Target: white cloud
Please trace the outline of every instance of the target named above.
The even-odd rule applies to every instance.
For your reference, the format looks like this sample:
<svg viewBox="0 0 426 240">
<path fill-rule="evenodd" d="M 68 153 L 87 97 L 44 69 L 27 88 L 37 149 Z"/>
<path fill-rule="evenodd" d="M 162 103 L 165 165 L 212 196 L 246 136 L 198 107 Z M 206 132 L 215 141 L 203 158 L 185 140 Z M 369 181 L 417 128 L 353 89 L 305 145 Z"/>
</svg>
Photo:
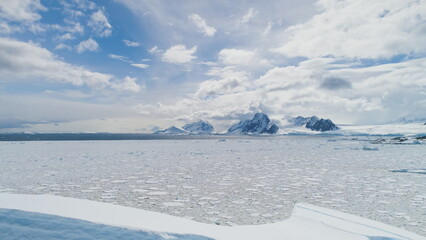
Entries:
<svg viewBox="0 0 426 240">
<path fill-rule="evenodd" d="M 19 27 L 13 26 L 10 25 L 5 22 L 0 22 L 0 33 L 5 34 L 10 34 L 14 32 L 20 31 L 21 29 Z"/>
<path fill-rule="evenodd" d="M 71 21 L 67 20 L 63 20 L 67 23 L 65 25 L 53 24 L 52 24 L 47 27 L 51 30 L 54 30 L 60 32 L 64 32 L 66 33 L 62 35 L 57 37 L 59 40 L 61 37 L 65 39 L 62 40 L 70 40 L 75 38 L 76 37 L 72 34 L 83 34 L 84 32 L 84 26 L 83 26 L 78 22 Z M 67 39 L 70 37 L 71 37 L 71 39 Z"/>
<path fill-rule="evenodd" d="M 230 49 L 226 48 L 228 49 L 223 49 L 219 52 L 218 56 L 218 60 L 222 63 L 226 65 L 248 66 L 256 67 L 261 66 L 269 65 L 270 63 L 266 59 L 262 59 L 255 51 L 252 51 L 240 49 Z"/>
<path fill-rule="evenodd" d="M 353 1 L 347 0 L 320 0 L 317 4 L 321 12 L 310 19 L 308 22 L 290 27 L 286 32 L 289 40 L 274 50 L 288 56 L 302 56 L 310 58 L 325 56 L 356 58 L 388 58 L 400 54 L 426 54 L 426 21 L 426 0 L 390 1 L 378 1 L 372 2 L 368 0 Z"/>
<path fill-rule="evenodd" d="M 152 56 L 153 54 L 163 52 L 162 50 L 158 49 L 158 46 L 155 46 L 148 50 L 148 51 Z"/>
<path fill-rule="evenodd" d="M 249 76 L 247 72 L 243 71 L 238 71 L 231 67 L 227 67 L 223 68 L 213 68 L 206 74 L 215 78 L 200 83 L 197 91 L 195 94 L 198 98 L 213 98 L 221 95 L 245 91 L 248 86 L 249 82 Z"/>
<path fill-rule="evenodd" d="M 57 39 L 62 41 L 66 40 L 70 40 L 74 39 L 74 36 L 70 33 L 66 33 L 62 35 L 57 37 Z"/>
<path fill-rule="evenodd" d="M 194 93 L 171 104 L 144 104 L 139 106 L 144 112 L 171 119 L 190 119 L 200 117 L 214 121 L 231 120 L 259 111 L 278 116 L 315 115 L 330 118 L 339 123 L 381 123 L 395 119 L 402 115 L 426 108 L 426 84 L 424 80 L 426 73 L 426 58 L 411 60 L 406 62 L 367 67 L 360 67 L 354 68 L 349 64 L 336 64 L 341 60 L 331 58 L 309 60 L 295 66 L 277 67 L 271 69 L 258 78 L 254 78 L 247 72 L 238 70 L 234 67 L 212 68 L 207 74 L 213 78 L 202 82 Z M 324 82 L 332 78 L 345 80 L 338 82 L 339 86 L 324 87 Z M 340 86 L 342 81 L 345 81 L 344 87 Z"/>
<path fill-rule="evenodd" d="M 169 49 L 164 52 L 162 59 L 165 62 L 177 64 L 181 64 L 190 63 L 193 59 L 197 58 L 196 57 L 192 55 L 197 51 L 197 46 L 191 47 L 193 48 L 188 49 L 183 45 L 176 45 L 169 48 Z"/>
<path fill-rule="evenodd" d="M 131 64 L 131 65 L 138 68 L 145 69 L 149 67 L 149 65 L 140 63 L 135 63 Z"/>
<path fill-rule="evenodd" d="M 244 24 L 249 22 L 251 19 L 257 15 L 257 11 L 254 8 L 250 8 L 246 14 L 242 17 L 241 22 L 242 23 Z"/>
<path fill-rule="evenodd" d="M 72 26 L 67 28 L 67 32 L 68 31 L 72 33 L 76 33 L 83 34 L 84 32 L 84 25 L 83 27 L 80 23 L 76 22 L 71 24 L 73 25 Z"/>
<path fill-rule="evenodd" d="M 238 49 L 223 49 L 219 52 L 218 57 L 218 59 L 223 63 L 229 65 L 249 65 L 255 58 L 255 52 L 246 50 Z"/>
<path fill-rule="evenodd" d="M 267 26 L 263 32 L 263 34 L 267 35 L 268 34 L 271 32 L 273 24 L 271 21 L 269 21 Z"/>
<path fill-rule="evenodd" d="M 30 32 L 36 34 L 44 32 L 48 31 L 49 25 L 43 24 L 41 24 L 37 22 L 32 22 L 34 23 L 27 23 L 26 26 Z"/>
<path fill-rule="evenodd" d="M 41 4 L 39 0 L 0 0 L 0 17 L 9 21 L 37 21 L 42 17 L 36 12 L 41 11 L 46 11 L 47 9 Z"/>
<path fill-rule="evenodd" d="M 13 76 L 26 79 L 31 78 L 41 78 L 53 81 L 63 82 L 67 82 L 77 86 L 87 85 L 92 88 L 103 88 L 109 85 L 110 80 L 114 77 L 110 76 L 112 75 L 89 71 L 84 68 L 72 65 L 59 60 L 56 56 L 46 49 L 38 46 L 32 43 L 27 43 L 5 38 L 0 38 L 0 72 Z"/>
<path fill-rule="evenodd" d="M 118 82 L 112 83 L 111 87 L 114 89 L 121 91 L 126 91 L 133 92 L 137 93 L 141 91 L 145 88 L 144 85 L 141 85 L 135 82 L 138 79 L 127 76 L 120 82 Z"/>
<path fill-rule="evenodd" d="M 140 46 L 140 43 L 138 42 L 134 42 L 124 39 L 123 41 L 126 46 L 131 47 L 136 47 Z"/>
<path fill-rule="evenodd" d="M 109 22 L 107 18 L 102 10 L 98 10 L 98 11 L 92 14 L 91 16 L 88 24 L 98 36 L 103 37 L 107 37 L 111 36 L 112 32 L 112 27 Z"/>
<path fill-rule="evenodd" d="M 136 78 L 127 77 L 122 80 L 116 79 L 113 75 L 90 71 L 82 67 L 76 66 L 59 60 L 56 56 L 46 49 L 39 46 L 33 43 L 27 43 L 4 38 L 0 38 L 0 72 L 3 76 L 7 76 L 11 79 L 36 81 L 35 79 L 47 80 L 52 81 L 69 83 L 78 86 L 87 86 L 93 89 L 103 89 L 109 87 L 116 90 L 138 92 L 142 90 L 144 86 L 136 83 Z"/>
<path fill-rule="evenodd" d="M 99 48 L 99 46 L 97 42 L 91 38 L 88 39 L 79 43 L 76 47 L 78 53 L 82 53 L 86 51 L 97 51 Z"/>
<path fill-rule="evenodd" d="M 96 4 L 94 2 L 86 0 L 73 0 L 73 4 L 74 2 L 78 8 L 85 10 L 92 10 L 96 8 Z"/>
<path fill-rule="evenodd" d="M 214 36 L 217 30 L 214 27 L 208 26 L 205 20 L 197 14 L 192 14 L 188 16 L 190 17 L 189 18 L 197 27 L 205 36 Z"/>
<path fill-rule="evenodd" d="M 59 43 L 61 44 L 56 45 L 55 50 L 60 50 L 65 49 L 69 50 L 73 49 L 69 46 L 63 43 Z"/>
<path fill-rule="evenodd" d="M 119 55 L 111 54 L 107 56 L 111 57 L 110 58 L 122 61 L 128 63 L 130 63 L 130 65 L 138 68 L 145 69 L 149 67 L 149 65 L 141 63 L 135 63 L 132 61 L 127 57 Z"/>
<path fill-rule="evenodd" d="M 132 62 L 128 59 L 129 58 L 124 56 L 113 54 L 109 54 L 108 56 L 113 59 L 119 60 L 125 62 L 131 63 Z"/>
</svg>

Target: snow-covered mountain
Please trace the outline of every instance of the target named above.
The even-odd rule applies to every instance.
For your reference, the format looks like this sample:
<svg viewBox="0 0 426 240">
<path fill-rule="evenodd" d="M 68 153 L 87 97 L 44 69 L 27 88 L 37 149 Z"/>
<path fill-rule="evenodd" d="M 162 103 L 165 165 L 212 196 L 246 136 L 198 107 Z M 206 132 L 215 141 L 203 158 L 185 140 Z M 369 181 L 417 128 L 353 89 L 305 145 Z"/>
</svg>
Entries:
<svg viewBox="0 0 426 240">
<path fill-rule="evenodd" d="M 174 126 L 172 126 L 164 130 L 160 130 L 155 132 L 155 134 L 168 134 L 172 135 L 176 134 L 177 135 L 186 134 L 189 132 L 182 129 L 178 128 Z"/>
<path fill-rule="evenodd" d="M 208 122 L 207 121 L 199 120 L 199 121 L 191 123 L 185 124 L 182 128 L 192 134 L 211 134 L 214 130 L 213 126 Z"/>
<path fill-rule="evenodd" d="M 276 124 L 272 123 L 268 116 L 266 114 L 260 113 L 256 113 L 253 118 L 254 119 L 241 121 L 238 123 L 233 125 L 228 129 L 228 133 L 235 134 L 263 134 L 261 133 L 276 134 L 279 129 L 279 128 Z"/>
<path fill-rule="evenodd" d="M 317 116 L 307 117 L 298 116 L 298 117 L 289 119 L 289 122 L 294 124 L 296 126 L 305 126 L 305 127 L 314 131 L 321 131 L 321 132 L 340 129 L 340 128 L 329 119 L 318 118 Z"/>
<path fill-rule="evenodd" d="M 426 112 L 415 112 L 417 113 L 412 113 L 398 119 L 395 123 L 411 123 L 422 122 L 426 124 Z"/>
</svg>

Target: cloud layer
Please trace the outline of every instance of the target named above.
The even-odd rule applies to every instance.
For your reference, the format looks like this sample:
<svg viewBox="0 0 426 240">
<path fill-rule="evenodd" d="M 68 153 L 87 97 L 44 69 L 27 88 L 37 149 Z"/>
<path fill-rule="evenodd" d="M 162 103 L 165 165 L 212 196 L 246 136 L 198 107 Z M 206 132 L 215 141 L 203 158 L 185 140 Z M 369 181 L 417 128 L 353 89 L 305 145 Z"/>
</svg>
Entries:
<svg viewBox="0 0 426 240">
<path fill-rule="evenodd" d="M 389 58 L 401 54 L 417 55 L 426 53 L 426 45 L 421 43 L 426 42 L 426 1 L 409 0 L 402 2 L 397 0 L 372 2 L 367 0 L 354 1 L 346 0 L 321 0 L 316 3 L 321 12 L 313 17 L 308 22 L 290 27 L 286 30 L 289 40 L 275 51 L 290 56 L 302 56 L 310 58 L 329 56 L 356 58 Z"/>
<path fill-rule="evenodd" d="M 252 2 L 242 1 L 173 1 L 167 0 L 145 1 L 134 0 L 96 1 L 61 1 L 18 0 L 14 1 L 0 1 L 0 93 L 18 99 L 25 92 L 37 99 L 50 99 L 66 106 L 64 100 L 77 101 L 81 104 L 110 105 L 132 111 L 141 119 L 139 128 L 149 128 L 145 123 L 159 122 L 170 125 L 203 118 L 223 127 L 240 118 L 250 117 L 254 112 L 263 111 L 279 121 L 285 116 L 314 115 L 330 118 L 339 123 L 384 123 L 426 108 L 426 44 L 426 0 L 351 1 L 347 0 L 293 0 Z M 27 113 L 28 122 L 16 115 L 0 120 L 9 126 L 16 119 L 18 126 L 43 124 L 43 119 L 38 117 L 31 118 Z M 76 125 L 84 125 L 78 120 L 98 122 L 87 117 L 69 119 Z M 51 127 L 52 115 L 45 114 L 46 128 Z M 31 101 L 27 99 L 26 104 L 31 108 Z"/>
<path fill-rule="evenodd" d="M 0 73 L 8 76 L 12 76 L 29 82 L 35 78 L 42 80 L 69 83 L 76 86 L 86 86 L 95 89 L 101 89 L 112 86 L 114 89 L 135 91 L 138 88 L 134 86 L 136 84 L 133 78 L 126 78 L 121 82 L 113 77 L 113 75 L 90 71 L 82 67 L 72 65 L 62 61 L 51 52 L 32 43 L 27 43 L 10 39 L 0 38 Z M 139 90 L 143 88 L 139 85 Z M 116 83 L 111 83 L 116 80 Z"/>
</svg>

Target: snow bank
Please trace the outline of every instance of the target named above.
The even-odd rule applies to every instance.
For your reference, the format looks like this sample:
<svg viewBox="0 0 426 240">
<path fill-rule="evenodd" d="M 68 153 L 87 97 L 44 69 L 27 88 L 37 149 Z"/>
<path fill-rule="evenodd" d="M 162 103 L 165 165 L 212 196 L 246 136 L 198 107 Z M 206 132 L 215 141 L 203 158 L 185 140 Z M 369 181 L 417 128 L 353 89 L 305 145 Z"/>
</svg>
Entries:
<svg viewBox="0 0 426 240">
<path fill-rule="evenodd" d="M 176 234 L 191 234 L 191 239 L 202 239 L 194 235 L 203 236 L 219 240 L 234 240 L 238 239 L 251 240 L 265 239 L 270 240 L 289 240 L 293 239 L 304 240 L 316 239 L 339 240 L 343 239 L 348 240 L 368 239 L 375 240 L 379 239 L 394 240 L 410 239 L 415 240 L 426 240 L 426 238 L 388 225 L 347 214 L 307 204 L 297 204 L 290 218 L 284 221 L 272 224 L 230 227 L 206 224 L 163 214 L 148 211 L 85 200 L 46 195 L 25 195 L 0 193 L 0 208 L 18 210 L 48 214 L 130 229 L 157 233 L 160 236 L 165 236 L 169 233 Z M 18 228 L 22 231 L 26 231 L 26 228 Z"/>
</svg>

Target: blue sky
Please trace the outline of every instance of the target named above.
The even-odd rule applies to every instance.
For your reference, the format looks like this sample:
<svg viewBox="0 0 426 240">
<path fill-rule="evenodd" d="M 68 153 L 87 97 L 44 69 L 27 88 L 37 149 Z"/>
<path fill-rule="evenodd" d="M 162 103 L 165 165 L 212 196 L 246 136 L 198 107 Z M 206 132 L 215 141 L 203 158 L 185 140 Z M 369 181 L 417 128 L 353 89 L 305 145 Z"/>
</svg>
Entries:
<svg viewBox="0 0 426 240">
<path fill-rule="evenodd" d="M 160 0 L 156 1 L 134 0 L 91 1 L 87 0 L 0 0 L 0 109 L 0 131 L 57 132 L 148 132 L 155 127 L 181 126 L 185 123 L 202 119 L 212 122 L 218 130 L 223 130 L 233 121 L 250 116 L 257 111 L 267 113 L 278 122 L 289 116 L 312 115 L 329 118 L 338 123 L 360 124 L 389 122 L 409 114 L 426 111 L 426 1 L 419 0 L 370 2 L 366 0 L 355 1 L 333 0 L 293 0 L 252 2 L 239 0 L 233 1 Z"/>
</svg>

